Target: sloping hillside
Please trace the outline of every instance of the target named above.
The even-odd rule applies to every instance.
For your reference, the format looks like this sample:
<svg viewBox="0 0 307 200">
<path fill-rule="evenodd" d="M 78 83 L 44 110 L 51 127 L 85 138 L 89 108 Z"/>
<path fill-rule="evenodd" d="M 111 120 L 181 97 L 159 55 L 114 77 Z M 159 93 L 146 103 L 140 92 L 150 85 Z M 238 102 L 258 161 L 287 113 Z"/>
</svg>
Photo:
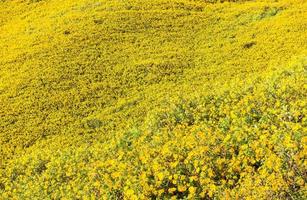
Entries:
<svg viewBox="0 0 307 200">
<path fill-rule="evenodd" d="M 307 0 L 246 1 L 226 2 L 195 0 L 130 0 L 124 1 L 108 0 L 13 0 L 0 2 L 0 199 L 141 199 L 197 198 L 214 199 L 302 199 L 306 197 L 307 166 L 306 103 L 307 30 Z"/>
</svg>

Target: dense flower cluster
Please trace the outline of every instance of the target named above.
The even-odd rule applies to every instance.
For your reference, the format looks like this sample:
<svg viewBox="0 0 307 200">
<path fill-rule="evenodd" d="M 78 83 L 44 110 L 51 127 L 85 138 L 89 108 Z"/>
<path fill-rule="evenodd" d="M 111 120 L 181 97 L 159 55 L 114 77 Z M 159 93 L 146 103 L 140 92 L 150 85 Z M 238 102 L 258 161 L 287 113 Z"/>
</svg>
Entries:
<svg viewBox="0 0 307 200">
<path fill-rule="evenodd" d="M 92 0 L 67 0 L 60 3 L 56 0 L 16 0 L 12 1 L 0 1 L 0 193 L 0 199 L 304 199 L 307 195 L 307 146 L 306 113 L 307 25 L 306 16 L 307 2 L 300 0 L 221 1 L 185 0 L 138 0 L 116 1 Z"/>
<path fill-rule="evenodd" d="M 303 198 L 306 194 L 306 144 L 307 140 L 306 131 L 306 88 L 304 88 L 304 77 L 307 60 L 293 67 L 282 70 L 239 91 L 228 91 L 218 96 L 208 96 L 190 101 L 182 100 L 164 110 L 148 116 L 148 123 L 138 129 L 131 129 L 119 137 L 100 143 L 61 150 L 55 152 L 51 149 L 35 149 L 27 155 L 10 163 L 11 167 L 2 172 L 2 195 L 6 198 L 49 198 L 56 199 L 64 197 L 69 199 L 78 198 L 110 198 L 119 199 L 125 197 L 129 199 L 166 198 L 221 198 L 225 196 L 229 198 L 250 199 Z"/>
</svg>

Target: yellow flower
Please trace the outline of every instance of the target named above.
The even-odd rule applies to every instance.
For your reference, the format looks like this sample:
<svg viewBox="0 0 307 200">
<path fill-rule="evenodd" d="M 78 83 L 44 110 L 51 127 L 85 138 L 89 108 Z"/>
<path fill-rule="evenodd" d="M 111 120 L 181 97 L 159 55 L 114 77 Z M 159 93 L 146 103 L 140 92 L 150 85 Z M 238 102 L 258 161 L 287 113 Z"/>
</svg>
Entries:
<svg viewBox="0 0 307 200">
<path fill-rule="evenodd" d="M 187 190 L 186 186 L 182 185 L 180 185 L 179 187 L 178 185 L 178 190 L 179 192 L 183 192 Z"/>
<path fill-rule="evenodd" d="M 134 191 L 132 189 L 128 189 L 126 192 L 127 197 L 128 196 L 130 196 L 134 195 Z"/>
<path fill-rule="evenodd" d="M 119 172 L 113 172 L 111 175 L 111 177 L 115 179 L 116 178 L 120 177 L 121 173 Z"/>
<path fill-rule="evenodd" d="M 164 173 L 162 172 L 159 172 L 157 175 L 159 181 L 160 179 L 160 181 L 164 179 Z"/>
<path fill-rule="evenodd" d="M 196 187 L 189 187 L 189 193 L 193 195 L 194 195 L 196 191 Z"/>
<path fill-rule="evenodd" d="M 170 188 L 169 187 L 168 192 L 172 194 L 173 193 L 178 189 L 175 188 Z"/>
</svg>

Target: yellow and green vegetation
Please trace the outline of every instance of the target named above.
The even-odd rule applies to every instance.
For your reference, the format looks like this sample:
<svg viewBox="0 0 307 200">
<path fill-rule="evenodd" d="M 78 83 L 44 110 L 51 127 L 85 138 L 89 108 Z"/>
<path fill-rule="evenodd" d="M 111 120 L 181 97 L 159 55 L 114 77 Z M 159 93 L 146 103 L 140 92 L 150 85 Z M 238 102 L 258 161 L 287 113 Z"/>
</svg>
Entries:
<svg viewBox="0 0 307 200">
<path fill-rule="evenodd" d="M 182 0 L 0 0 L 0 199 L 223 199 L 307 199 L 307 193 L 307 88 L 306 81 L 307 59 L 307 0 L 256 0 L 252 1 Z"/>
</svg>

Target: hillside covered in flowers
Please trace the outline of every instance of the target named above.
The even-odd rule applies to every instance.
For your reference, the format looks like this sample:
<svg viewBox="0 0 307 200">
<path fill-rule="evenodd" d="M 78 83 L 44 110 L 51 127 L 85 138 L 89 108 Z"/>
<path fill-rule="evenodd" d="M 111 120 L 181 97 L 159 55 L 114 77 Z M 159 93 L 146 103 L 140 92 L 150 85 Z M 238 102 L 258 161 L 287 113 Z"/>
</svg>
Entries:
<svg viewBox="0 0 307 200">
<path fill-rule="evenodd" d="M 286 199 L 307 199 L 307 86 L 306 82 L 307 58 L 307 0 L 97 0 L 0 0 L 0 200 L 45 199 L 213 199 L 237 200 Z"/>
</svg>

